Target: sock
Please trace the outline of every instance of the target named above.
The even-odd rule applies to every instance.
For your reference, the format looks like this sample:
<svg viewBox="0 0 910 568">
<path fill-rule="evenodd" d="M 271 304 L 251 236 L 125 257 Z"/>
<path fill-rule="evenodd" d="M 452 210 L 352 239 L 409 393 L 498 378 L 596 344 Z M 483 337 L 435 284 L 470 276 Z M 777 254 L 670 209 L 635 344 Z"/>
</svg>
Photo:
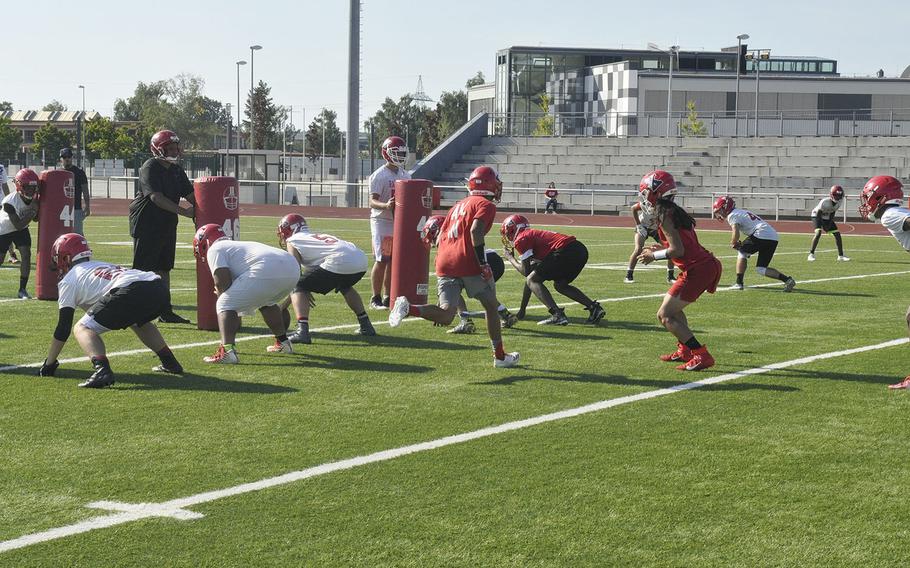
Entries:
<svg viewBox="0 0 910 568">
<path fill-rule="evenodd" d="M 634 279 L 633 278 L 633 270 L 627 270 L 626 278 L 630 280 Z"/>
<path fill-rule="evenodd" d="M 300 318 L 297 320 L 298 328 L 299 329 L 305 332 L 308 332 L 308 318 Z"/>
<path fill-rule="evenodd" d="M 674 269 L 667 269 L 667 273 L 670 278 L 674 277 Z"/>
<path fill-rule="evenodd" d="M 374 304 L 380 304 L 382 303 L 382 299 L 380 295 L 376 294 L 374 294 L 371 298 L 371 303 Z"/>
<path fill-rule="evenodd" d="M 505 358 L 505 354 L 503 346 L 501 339 L 500 341 L 492 341 L 492 345 L 495 358 L 502 360 Z"/>
<path fill-rule="evenodd" d="M 156 354 L 164 365 L 165 364 L 176 362 L 176 360 L 172 352 L 167 345 L 160 350 Z"/>
<path fill-rule="evenodd" d="M 234 343 L 230 343 L 228 344 L 224 344 L 223 346 L 225 351 L 231 351 L 235 349 L 235 345 Z"/>
<path fill-rule="evenodd" d="M 786 282 L 789 278 L 790 277 L 782 273 L 779 273 L 778 279 L 783 282 Z"/>
<path fill-rule="evenodd" d="M 390 304 L 390 296 L 384 296 L 382 299 L 382 303 L 383 305 L 388 307 Z"/>
<path fill-rule="evenodd" d="M 282 343 L 287 342 L 288 338 L 286 334 L 282 334 L 280 335 L 276 335 L 276 339 L 278 343 Z"/>
<path fill-rule="evenodd" d="M 410 316 L 417 317 L 421 317 L 421 315 L 420 306 L 416 305 L 411 305 L 409 306 L 408 315 Z"/>
<path fill-rule="evenodd" d="M 839 257 L 840 256 L 844 256 L 842 238 L 839 232 L 839 231 L 833 233 L 833 235 L 835 239 L 838 250 Z"/>
<path fill-rule="evenodd" d="M 94 368 L 104 368 L 110 370 L 109 362 L 107 357 L 103 355 L 99 356 L 91 357 L 91 362 Z"/>
<path fill-rule="evenodd" d="M 688 340 L 683 344 L 691 350 L 697 349 L 701 347 L 701 345 L 696 339 L 693 335 L 689 340 Z"/>
<path fill-rule="evenodd" d="M 356 316 L 359 322 L 362 323 L 367 323 L 369 322 L 369 318 L 368 314 L 364 311 L 363 312 L 357 313 Z"/>
<path fill-rule="evenodd" d="M 742 274 L 737 274 L 736 281 L 737 284 L 742 285 L 743 285 L 744 281 L 744 273 Z"/>
<path fill-rule="evenodd" d="M 499 306 L 498 312 L 502 320 L 503 319 L 507 319 L 512 315 L 510 311 L 505 306 L 501 305 Z"/>
<path fill-rule="evenodd" d="M 28 281 L 28 276 L 23 276 L 25 277 L 20 277 L 20 289 L 22 290 L 26 289 L 26 288 Z"/>
</svg>

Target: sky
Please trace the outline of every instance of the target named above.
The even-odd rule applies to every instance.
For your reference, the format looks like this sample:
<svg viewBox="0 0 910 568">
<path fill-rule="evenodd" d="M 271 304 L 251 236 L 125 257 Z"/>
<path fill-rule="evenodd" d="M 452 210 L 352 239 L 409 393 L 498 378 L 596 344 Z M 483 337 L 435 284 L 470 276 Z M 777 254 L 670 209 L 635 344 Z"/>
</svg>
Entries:
<svg viewBox="0 0 910 568">
<path fill-rule="evenodd" d="M 513 45 L 607 48 L 645 48 L 648 42 L 711 51 L 736 44 L 737 34 L 748 33 L 750 47 L 772 49 L 772 55 L 811 55 L 836 59 L 842 76 L 871 75 L 882 68 L 887 76 L 898 76 L 910 63 L 910 42 L 904 29 L 910 20 L 910 2 L 867 0 L 860 6 L 847 0 L 738 2 L 643 0 L 636 2 L 565 0 L 426 0 L 422 1 L 362 0 L 360 122 L 375 113 L 384 99 L 414 92 L 421 75 L 426 93 L 435 100 L 442 91 L 463 89 L 465 81 L 479 71 L 492 83 L 496 50 Z M 275 103 L 293 107 L 294 124 L 309 123 L 322 106 L 337 111 L 339 126 L 345 128 L 349 0 L 293 0 L 153 2 L 82 0 L 78 3 L 50 0 L 27 20 L 28 25 L 5 25 L 0 41 L 5 67 L 0 86 L 0 100 L 10 100 L 16 110 L 37 109 L 56 98 L 73 110 L 82 109 L 81 85 L 85 85 L 85 107 L 110 117 L 116 99 L 130 97 L 138 82 L 153 82 L 186 73 L 204 78 L 206 96 L 237 105 L 237 60 L 250 60 L 249 45 L 263 45 L 254 58 L 255 79 L 269 83 Z M 241 97 L 250 89 L 250 64 L 240 68 Z"/>
</svg>

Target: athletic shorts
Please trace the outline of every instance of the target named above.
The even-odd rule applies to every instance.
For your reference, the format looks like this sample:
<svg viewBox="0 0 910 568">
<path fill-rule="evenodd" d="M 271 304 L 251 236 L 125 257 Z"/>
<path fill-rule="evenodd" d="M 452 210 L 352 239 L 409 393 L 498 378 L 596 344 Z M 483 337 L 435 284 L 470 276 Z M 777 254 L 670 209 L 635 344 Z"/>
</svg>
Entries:
<svg viewBox="0 0 910 568">
<path fill-rule="evenodd" d="M 392 251 L 392 240 L 394 228 L 393 221 L 380 218 L 371 218 L 370 222 L 373 252 L 376 261 L 387 261 L 391 259 Z"/>
<path fill-rule="evenodd" d="M 133 269 L 155 272 L 166 272 L 172 270 L 174 266 L 176 242 L 176 227 L 172 230 L 167 230 L 153 236 L 140 236 L 134 239 L 134 248 Z"/>
<path fill-rule="evenodd" d="M 456 306 L 462 290 L 466 291 L 469 297 L 480 300 L 486 297 L 495 300 L 496 297 L 493 283 L 484 279 L 479 275 L 471 275 L 473 276 L 455 277 L 438 277 L 437 282 L 437 292 L 440 306 Z"/>
<path fill-rule="evenodd" d="M 360 281 L 366 272 L 360 272 L 352 274 L 338 274 L 317 266 L 317 267 L 308 268 L 299 279 L 294 292 L 312 292 L 322 294 L 326 294 L 331 291 L 345 293 Z"/>
<path fill-rule="evenodd" d="M 742 242 L 738 257 L 747 259 L 753 254 L 758 253 L 758 259 L 755 266 L 767 268 L 771 261 L 778 245 L 778 241 L 774 240 L 756 238 L 751 236 Z"/>
<path fill-rule="evenodd" d="M 169 307 L 169 301 L 168 292 L 161 278 L 149 281 L 133 282 L 124 287 L 111 289 L 86 312 L 79 322 L 88 328 L 100 334 L 115 329 L 122 329 L 135 325 L 142 325 L 155 319 Z"/>
<path fill-rule="evenodd" d="M 672 284 L 667 293 L 689 303 L 694 302 L 706 291 L 713 294 L 715 292 L 721 276 L 722 268 L 720 261 L 713 257 L 708 261 L 702 262 L 683 271 L 678 275 L 676 281 Z"/>
<path fill-rule="evenodd" d="M 288 296 L 295 287 L 300 277 L 299 265 L 296 260 L 288 255 L 289 262 L 276 263 L 270 270 L 267 276 L 259 274 L 244 273 L 235 278 L 228 289 L 218 297 L 216 304 L 216 312 L 234 311 L 241 315 L 251 315 L 260 308 L 277 304 Z"/>
<path fill-rule="evenodd" d="M 828 233 L 838 231 L 838 228 L 834 219 L 822 219 L 818 217 L 813 218 L 814 229 L 821 229 Z"/>
<path fill-rule="evenodd" d="M 32 243 L 30 232 L 27 226 L 22 229 L 1 235 L 0 236 L 0 251 L 6 252 L 11 244 L 15 244 L 16 248 L 30 248 Z"/>
<path fill-rule="evenodd" d="M 534 270 L 544 281 L 548 280 L 572 282 L 576 279 L 584 267 L 588 259 L 588 251 L 581 241 L 573 241 L 561 249 L 556 250 L 547 255 Z"/>
<path fill-rule="evenodd" d="M 493 274 L 494 282 L 497 282 L 503 276 L 505 269 L 504 261 L 497 253 L 490 251 L 486 252 L 486 261 L 490 267 Z"/>
</svg>

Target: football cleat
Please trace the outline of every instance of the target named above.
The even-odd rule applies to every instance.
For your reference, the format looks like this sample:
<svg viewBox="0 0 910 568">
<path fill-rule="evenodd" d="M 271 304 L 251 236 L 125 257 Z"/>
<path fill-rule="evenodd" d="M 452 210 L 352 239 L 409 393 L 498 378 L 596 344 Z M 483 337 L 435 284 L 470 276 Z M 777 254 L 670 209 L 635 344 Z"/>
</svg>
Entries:
<svg viewBox="0 0 910 568">
<path fill-rule="evenodd" d="M 701 347 L 691 350 L 692 357 L 686 362 L 676 367 L 677 370 L 690 371 L 695 371 L 709 368 L 715 365 L 715 359 L 709 354 L 705 345 L 702 345 Z"/>
<path fill-rule="evenodd" d="M 783 291 L 786 292 L 790 292 L 794 289 L 796 285 L 796 281 L 791 277 L 785 281 Z"/>
<path fill-rule="evenodd" d="M 518 352 L 513 352 L 511 353 L 507 353 L 503 359 L 499 359 L 494 356 L 493 364 L 494 368 L 506 368 L 513 367 L 517 365 L 519 361 L 520 355 Z"/>
<path fill-rule="evenodd" d="M 85 381 L 78 384 L 78 387 L 87 388 L 104 388 L 113 385 L 115 382 L 115 378 L 113 373 L 109 367 L 97 367 L 92 375 Z"/>
<path fill-rule="evenodd" d="M 671 274 L 668 273 L 667 278 L 667 282 L 668 284 L 672 284 L 675 283 L 676 279 L 675 275 Z"/>
<path fill-rule="evenodd" d="M 163 363 L 152 368 L 153 372 L 174 374 L 177 375 L 182 375 L 184 372 L 184 370 L 180 364 L 175 361 L 172 363 L 165 364 Z"/>
<path fill-rule="evenodd" d="M 678 347 L 676 351 L 670 354 L 659 355 L 659 357 L 662 361 L 669 362 L 681 361 L 688 362 L 692 357 L 692 353 L 688 346 L 678 342 Z"/>
<path fill-rule="evenodd" d="M 9 253 L 9 263 L 12 264 L 18 264 L 21 262 L 20 261 L 17 255 L 14 251 L 10 250 Z"/>
<path fill-rule="evenodd" d="M 371 322 L 367 321 L 360 324 L 359 329 L 355 331 L 355 335 L 372 337 L 377 335 L 376 331 Z"/>
<path fill-rule="evenodd" d="M 846 262 L 851 260 L 849 257 L 841 255 L 839 255 L 836 259 L 836 261 L 842 262 Z"/>
<path fill-rule="evenodd" d="M 507 316 L 500 312 L 501 324 L 501 328 L 511 328 L 519 321 L 517 316 L 509 312 Z"/>
<path fill-rule="evenodd" d="M 816 257 L 814 253 L 809 253 L 807 257 L 807 261 L 810 262 L 814 262 L 816 259 Z"/>
<path fill-rule="evenodd" d="M 632 284 L 634 283 L 634 279 L 632 278 L 627 277 L 622 281 L 626 284 Z"/>
<path fill-rule="evenodd" d="M 377 297 L 373 297 L 370 302 L 370 308 L 376 310 L 385 310 L 389 308 L 384 305 L 381 298 Z"/>
<path fill-rule="evenodd" d="M 744 285 L 739 283 L 734 283 L 727 288 L 730 290 L 740 290 L 740 291 L 744 289 Z"/>
<path fill-rule="evenodd" d="M 463 319 L 454 327 L 446 331 L 451 334 L 472 334 L 476 331 L 476 327 L 474 323 L 471 319 Z"/>
<path fill-rule="evenodd" d="M 902 381 L 898 383 L 889 385 L 888 388 L 892 390 L 902 389 L 906 389 L 910 388 L 910 375 Z"/>
<path fill-rule="evenodd" d="M 395 301 L 394 307 L 390 311 L 388 320 L 390 327 L 398 327 L 402 321 L 408 314 L 410 307 L 408 299 L 403 296 L 399 296 Z"/>
<path fill-rule="evenodd" d="M 233 349 L 226 351 L 223 345 L 219 345 L 218 350 L 211 356 L 204 357 L 203 361 L 207 363 L 226 364 L 235 364 L 239 363 L 239 359 L 235 349 Z"/>
<path fill-rule="evenodd" d="M 545 319 L 537 322 L 537 325 L 555 325 L 564 326 L 569 324 L 569 321 L 566 316 L 563 309 L 558 309 L 556 313 Z"/>
<path fill-rule="evenodd" d="M 304 329 L 299 325 L 297 330 L 288 335 L 288 338 L 291 343 L 304 344 L 310 344 L 312 343 L 309 331 Z"/>
<path fill-rule="evenodd" d="M 606 313 L 602 306 L 598 302 L 594 301 L 588 309 L 590 313 L 585 323 L 596 324 L 600 321 L 605 317 Z"/>
<path fill-rule="evenodd" d="M 289 338 L 282 342 L 276 339 L 275 343 L 273 345 L 267 346 L 266 351 L 270 353 L 293 353 L 292 343 Z"/>
<path fill-rule="evenodd" d="M 28 292 L 24 289 L 20 289 L 18 292 L 17 297 L 20 299 L 31 299 L 31 297 Z"/>
</svg>

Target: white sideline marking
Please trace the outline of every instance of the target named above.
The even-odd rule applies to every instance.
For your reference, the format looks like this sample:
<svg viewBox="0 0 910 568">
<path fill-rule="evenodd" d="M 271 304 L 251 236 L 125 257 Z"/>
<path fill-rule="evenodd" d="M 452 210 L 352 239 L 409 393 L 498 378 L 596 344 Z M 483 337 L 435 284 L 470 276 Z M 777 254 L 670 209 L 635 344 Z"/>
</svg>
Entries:
<svg viewBox="0 0 910 568">
<path fill-rule="evenodd" d="M 797 286 L 804 284 L 869 278 L 874 277 L 910 274 L 910 270 L 902 271 L 825 278 L 797 281 Z M 665 297 L 665 292 L 649 294 L 599 299 L 600 304 L 642 299 L 659 298 Z M 186 349 L 198 347 L 220 345 L 220 339 L 170 346 L 171 350 Z M 360 324 L 340 324 L 311 330 L 311 333 L 349 329 L 355 329 Z M 108 358 L 150 353 L 146 348 L 107 353 Z M 39 368 L 44 362 L 12 365 L 0 367 L 0 373 L 22 368 Z M 241 336 L 236 338 L 234 342 L 241 342 L 259 339 L 272 338 L 273 334 L 260 334 L 262 335 Z M 57 360 L 60 364 L 90 361 L 89 357 L 84 356 Z M 746 286 L 745 289 L 783 286 L 783 282 L 776 282 Z M 420 318 L 405 318 L 401 323 L 424 321 Z M 562 307 L 578 305 L 578 302 L 566 302 L 557 304 Z M 529 305 L 527 309 L 544 309 L 542 304 Z M 718 287 L 717 292 L 731 292 L 730 288 Z M 374 325 L 386 325 L 388 321 L 376 321 Z"/>
<path fill-rule="evenodd" d="M 218 490 L 214 490 L 159 503 L 128 504 L 106 501 L 93 502 L 87 505 L 93 508 L 112 509 L 118 512 L 0 542 L 0 553 L 95 530 L 153 517 L 168 517 L 183 520 L 200 518 L 204 516 L 184 508 L 225 498 L 288 484 L 330 473 L 475 440 L 546 423 L 574 417 L 622 405 L 729 381 L 735 379 L 827 359 L 897 346 L 909 342 L 907 337 L 872 345 L 814 355 L 707 378 L 679 385 L 601 401 L 578 407 L 423 442 L 323 464 L 281 475 Z"/>
</svg>

